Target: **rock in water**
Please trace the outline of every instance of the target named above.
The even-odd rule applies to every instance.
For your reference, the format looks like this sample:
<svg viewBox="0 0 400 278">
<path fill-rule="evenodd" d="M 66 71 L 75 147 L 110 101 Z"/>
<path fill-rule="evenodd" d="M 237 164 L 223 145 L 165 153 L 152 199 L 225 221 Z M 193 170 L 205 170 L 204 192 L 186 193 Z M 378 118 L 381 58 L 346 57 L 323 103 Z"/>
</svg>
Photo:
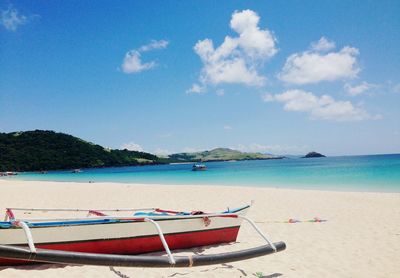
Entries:
<svg viewBox="0 0 400 278">
<path fill-rule="evenodd" d="M 326 157 L 326 156 L 316 152 L 309 152 L 308 154 L 301 158 L 309 158 L 322 157 Z"/>
</svg>

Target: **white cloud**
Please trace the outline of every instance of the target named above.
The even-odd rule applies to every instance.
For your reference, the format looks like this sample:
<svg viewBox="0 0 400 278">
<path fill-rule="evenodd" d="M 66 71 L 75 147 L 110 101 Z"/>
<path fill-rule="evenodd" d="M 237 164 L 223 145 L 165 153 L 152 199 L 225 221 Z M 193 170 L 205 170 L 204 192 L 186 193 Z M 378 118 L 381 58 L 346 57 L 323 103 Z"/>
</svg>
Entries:
<svg viewBox="0 0 400 278">
<path fill-rule="evenodd" d="M 127 52 L 124 59 L 122 66 L 122 69 L 124 73 L 137 73 L 146 70 L 148 70 L 156 66 L 155 62 L 142 63 L 141 59 L 141 55 L 138 51 L 134 50 L 130 50 L 132 51 Z"/>
<path fill-rule="evenodd" d="M 190 147 L 184 147 L 182 150 L 183 153 L 187 153 L 198 152 L 204 151 L 202 149 Z"/>
<path fill-rule="evenodd" d="M 124 58 L 123 63 L 121 67 L 123 72 L 128 74 L 131 73 L 138 73 L 142 71 L 148 70 L 155 67 L 157 64 L 153 61 L 148 62 L 144 64 L 141 59 L 141 53 L 157 49 L 163 49 L 167 47 L 169 42 L 164 40 L 156 41 L 152 39 L 152 42 L 146 45 L 141 46 L 138 50 L 133 49 L 127 52 Z"/>
<path fill-rule="evenodd" d="M 316 51 L 328 51 L 333 49 L 336 47 L 335 42 L 331 41 L 330 41 L 324 37 L 320 37 L 322 38 L 317 42 L 313 42 L 311 45 L 311 48 Z"/>
<path fill-rule="evenodd" d="M 29 19 L 25 16 L 20 14 L 17 10 L 10 7 L 6 10 L 2 10 L 0 14 L 0 22 L 7 30 L 12 31 L 16 31 L 18 27 L 27 23 Z"/>
<path fill-rule="evenodd" d="M 196 83 L 194 84 L 193 84 L 191 88 L 186 91 L 186 94 L 192 94 L 190 93 L 198 94 L 202 94 L 206 92 L 205 87 L 202 86 Z"/>
<path fill-rule="evenodd" d="M 356 121 L 368 119 L 378 119 L 382 117 L 380 115 L 374 116 L 369 115 L 366 111 L 359 107 L 355 107 L 350 101 L 336 101 L 331 96 L 325 95 L 319 97 L 310 92 L 308 92 L 301 90 L 289 90 L 283 93 L 272 95 L 267 95 L 263 96 L 263 101 L 270 102 L 272 101 L 284 103 L 284 110 L 288 111 L 305 112 L 310 114 L 311 118 L 316 119 L 339 121 Z"/>
<path fill-rule="evenodd" d="M 238 44 L 244 51 L 244 54 L 252 57 L 257 59 L 259 58 L 263 59 L 268 58 L 274 56 L 277 52 L 277 48 L 275 47 L 276 39 L 272 33 L 267 29 L 264 30 L 260 29 L 258 25 L 260 18 L 257 13 L 251 10 L 245 10 L 240 12 L 236 11 L 232 16 L 230 24 L 230 27 L 239 34 L 239 38 L 234 39 Z"/>
<path fill-rule="evenodd" d="M 378 86 L 366 82 L 362 82 L 361 84 L 354 86 L 349 85 L 351 84 L 346 83 L 344 86 L 344 88 L 349 95 L 351 96 L 355 96 L 360 95 L 369 90 Z"/>
<path fill-rule="evenodd" d="M 232 130 L 232 127 L 229 125 L 224 125 L 223 129 L 226 130 Z"/>
<path fill-rule="evenodd" d="M 238 33 L 237 37 L 226 36 L 223 42 L 220 46 L 215 48 L 211 39 L 206 39 L 198 41 L 194 47 L 195 52 L 199 55 L 203 63 L 201 74 L 199 79 L 203 86 L 210 84 L 216 85 L 224 83 L 230 83 L 243 84 L 251 86 L 262 86 L 265 82 L 266 78 L 259 74 L 258 69 L 265 60 L 275 55 L 277 51 L 276 45 L 276 39 L 273 34 L 267 29 L 262 29 L 258 26 L 260 18 L 253 10 L 245 10 L 240 12 L 236 11 L 232 15 L 230 26 L 234 31 Z"/>
<path fill-rule="evenodd" d="M 156 49 L 163 49 L 167 47 L 169 43 L 169 42 L 165 40 L 161 40 L 157 41 L 156 40 L 152 40 L 149 44 L 141 46 L 139 49 L 140 52 L 145 52 L 150 51 Z"/>
<path fill-rule="evenodd" d="M 160 148 L 158 148 L 154 150 L 153 153 L 158 156 L 168 156 L 168 154 L 172 153 L 169 150 Z"/>
<path fill-rule="evenodd" d="M 288 83 L 301 84 L 306 84 L 317 83 L 323 81 L 333 81 L 341 79 L 348 79 L 356 77 L 360 69 L 357 64 L 357 56 L 359 52 L 357 48 L 346 46 L 337 52 L 322 53 L 319 51 L 323 50 L 332 49 L 332 42 L 324 41 L 322 37 L 320 41 L 312 45 L 312 50 L 293 54 L 288 57 L 282 71 L 278 76 L 278 78 Z"/>
<path fill-rule="evenodd" d="M 137 151 L 142 152 L 144 151 L 141 145 L 137 144 L 133 142 L 128 142 L 130 143 L 126 143 L 121 146 L 122 149 L 126 149 L 132 151 Z"/>
</svg>

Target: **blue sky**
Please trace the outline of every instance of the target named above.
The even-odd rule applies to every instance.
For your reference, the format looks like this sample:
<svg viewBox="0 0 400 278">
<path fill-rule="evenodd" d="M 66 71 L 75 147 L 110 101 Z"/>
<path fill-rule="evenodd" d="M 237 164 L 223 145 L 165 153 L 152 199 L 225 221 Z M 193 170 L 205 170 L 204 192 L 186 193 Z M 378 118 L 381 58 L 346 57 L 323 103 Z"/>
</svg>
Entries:
<svg viewBox="0 0 400 278">
<path fill-rule="evenodd" d="M 0 7 L 0 132 L 40 129 L 54 130 L 71 134 L 107 147 L 137 149 L 161 154 L 223 147 L 280 154 L 301 154 L 314 150 L 330 155 L 400 153 L 400 1 L 124 1 L 2 1 Z"/>
</svg>

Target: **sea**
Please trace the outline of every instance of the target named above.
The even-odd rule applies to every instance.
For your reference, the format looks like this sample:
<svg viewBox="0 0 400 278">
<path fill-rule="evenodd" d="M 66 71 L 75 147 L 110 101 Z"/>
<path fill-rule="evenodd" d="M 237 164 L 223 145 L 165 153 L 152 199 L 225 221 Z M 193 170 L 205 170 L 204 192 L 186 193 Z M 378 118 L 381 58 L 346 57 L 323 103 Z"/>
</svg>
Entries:
<svg viewBox="0 0 400 278">
<path fill-rule="evenodd" d="M 35 181 L 49 181 L 93 183 L 106 182 L 153 184 L 198 185 L 267 187 L 278 188 L 348 191 L 400 192 L 400 154 L 384 155 L 343 156 L 320 158 L 291 158 L 268 160 L 231 161 L 223 162 L 206 162 L 207 171 L 192 171 L 192 164 L 177 164 L 119 167 L 82 169 L 78 174 L 71 171 L 49 171 L 45 174 L 30 172 L 21 173 L 17 176 L 5 177 L 1 179 L 11 179 Z"/>
</svg>

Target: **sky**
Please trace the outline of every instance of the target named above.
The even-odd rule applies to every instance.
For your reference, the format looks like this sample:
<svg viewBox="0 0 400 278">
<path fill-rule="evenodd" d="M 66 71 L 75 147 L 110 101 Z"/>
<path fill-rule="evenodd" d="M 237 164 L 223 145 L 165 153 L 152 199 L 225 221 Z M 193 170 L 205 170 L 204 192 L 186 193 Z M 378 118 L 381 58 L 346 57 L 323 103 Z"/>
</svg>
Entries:
<svg viewBox="0 0 400 278">
<path fill-rule="evenodd" d="M 313 150 L 329 155 L 346 155 L 400 153 L 400 1 L 144 1 L 10 1 L 0 1 L 0 133 L 40 129 L 67 133 L 106 147 L 145 151 L 160 154 L 197 151 L 218 147 L 277 154 L 304 154 Z"/>
</svg>

